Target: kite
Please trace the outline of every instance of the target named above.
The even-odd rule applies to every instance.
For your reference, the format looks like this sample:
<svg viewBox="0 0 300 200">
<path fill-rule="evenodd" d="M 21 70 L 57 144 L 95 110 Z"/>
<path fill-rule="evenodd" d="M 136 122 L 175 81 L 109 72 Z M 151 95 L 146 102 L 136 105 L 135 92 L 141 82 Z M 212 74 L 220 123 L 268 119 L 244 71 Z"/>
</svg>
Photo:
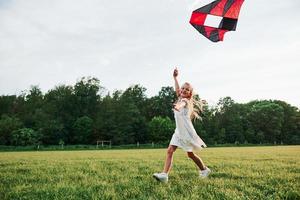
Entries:
<svg viewBox="0 0 300 200">
<path fill-rule="evenodd" d="M 224 34 L 229 31 L 235 31 L 241 6 L 245 0 L 216 0 L 211 3 L 193 11 L 190 21 L 190 24 L 199 32 L 207 38 L 213 42 L 223 41 Z M 213 27 L 205 25 L 205 21 L 208 15 L 212 15 L 222 17 L 222 19 L 218 27 Z"/>
</svg>

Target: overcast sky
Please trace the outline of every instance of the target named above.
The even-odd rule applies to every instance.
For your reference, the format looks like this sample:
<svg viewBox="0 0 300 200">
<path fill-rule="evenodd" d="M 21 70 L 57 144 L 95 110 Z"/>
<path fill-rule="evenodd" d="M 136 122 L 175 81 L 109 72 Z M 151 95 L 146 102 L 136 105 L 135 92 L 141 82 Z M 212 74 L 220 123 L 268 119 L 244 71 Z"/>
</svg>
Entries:
<svg viewBox="0 0 300 200">
<path fill-rule="evenodd" d="M 222 97 L 231 96 L 236 102 L 243 103 L 258 99 L 274 99 L 283 100 L 300 108 L 300 1 L 296 0 L 245 0 L 241 10 L 237 30 L 226 34 L 223 42 L 213 43 L 198 33 L 189 23 L 191 11 L 211 1 L 203 0 L 115 0 L 0 0 L 0 95 L 17 94 L 29 89 L 31 85 L 38 85 L 44 93 L 60 84 L 74 85 L 79 78 L 85 76 L 90 76 L 98 78 L 103 86 L 109 91 L 117 89 L 123 90 L 134 84 L 139 84 L 147 88 L 147 93 L 149 97 L 157 94 L 162 86 L 173 86 L 172 71 L 176 65 L 179 70 L 179 81 L 189 81 L 202 98 L 207 99 L 209 103 L 214 104 Z"/>
</svg>

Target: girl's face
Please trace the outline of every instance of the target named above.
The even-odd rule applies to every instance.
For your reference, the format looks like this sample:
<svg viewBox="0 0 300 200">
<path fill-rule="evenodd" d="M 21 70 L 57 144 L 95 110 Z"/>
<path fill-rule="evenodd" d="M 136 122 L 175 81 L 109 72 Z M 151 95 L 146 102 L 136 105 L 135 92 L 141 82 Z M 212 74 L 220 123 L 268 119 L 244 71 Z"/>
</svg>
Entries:
<svg viewBox="0 0 300 200">
<path fill-rule="evenodd" d="M 193 90 L 190 84 L 186 83 L 182 85 L 180 92 L 180 96 L 183 98 L 190 98 L 192 95 L 192 90 Z"/>
</svg>

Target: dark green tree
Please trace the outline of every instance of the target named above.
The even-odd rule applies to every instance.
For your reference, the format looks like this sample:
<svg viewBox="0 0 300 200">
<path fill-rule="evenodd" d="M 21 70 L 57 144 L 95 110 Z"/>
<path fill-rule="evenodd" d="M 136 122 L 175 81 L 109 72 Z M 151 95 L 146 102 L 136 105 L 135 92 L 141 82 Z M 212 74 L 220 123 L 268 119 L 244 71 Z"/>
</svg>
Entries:
<svg viewBox="0 0 300 200">
<path fill-rule="evenodd" d="M 54 144 L 58 144 L 60 140 L 65 141 L 67 141 L 67 137 L 66 130 L 64 127 L 64 125 L 60 122 L 56 120 L 49 120 L 39 128 L 37 132 L 38 138 L 39 141 L 43 144 L 48 144 L 46 145 Z"/>
<path fill-rule="evenodd" d="M 283 101 L 275 100 L 273 102 L 277 104 L 283 108 L 283 112 L 284 116 L 283 119 L 282 126 L 279 138 L 278 139 L 282 142 L 280 143 L 289 144 L 296 144 L 300 142 L 300 124 L 299 109 Z"/>
<path fill-rule="evenodd" d="M 216 116 L 218 120 L 219 133 L 218 136 L 218 142 L 220 142 L 220 138 L 224 139 L 226 143 L 233 143 L 238 142 L 240 143 L 245 141 L 244 132 L 241 115 L 241 109 L 242 105 L 235 103 L 230 97 L 227 97 L 220 99 L 218 105 L 218 111 L 216 112 Z M 225 139 L 223 136 L 223 134 L 225 134 Z"/>
<path fill-rule="evenodd" d="M 48 122 L 41 126 L 43 135 L 44 133 L 43 139 L 43 143 L 48 141 L 53 144 L 57 144 L 57 142 L 61 139 L 68 143 L 72 140 L 71 131 L 74 124 L 77 118 L 76 116 L 77 112 L 75 108 L 77 104 L 72 86 L 60 85 L 51 90 L 46 93 L 44 98 L 45 102 L 43 107 L 44 111 L 49 117 Z"/>
<path fill-rule="evenodd" d="M 75 84 L 74 89 L 75 101 L 73 107 L 74 112 L 75 110 L 75 116 L 79 117 L 84 116 L 88 116 L 92 118 L 95 118 L 97 111 L 97 106 L 99 101 L 101 97 L 100 95 L 103 89 L 100 85 L 100 81 L 96 78 L 87 77 L 83 77 L 82 79 Z"/>
<path fill-rule="evenodd" d="M 0 119 L 0 144 L 3 145 L 10 145 L 12 140 L 12 132 L 19 129 L 23 127 L 23 123 L 16 117 L 11 117 L 6 115 L 2 115 Z"/>
<path fill-rule="evenodd" d="M 155 142 L 162 143 L 166 143 L 170 140 L 175 129 L 175 123 L 168 117 L 163 117 L 157 116 L 159 117 L 154 117 L 149 123 L 148 125 L 150 141 Z"/>
<path fill-rule="evenodd" d="M 31 86 L 31 87 L 28 94 L 25 95 L 25 100 L 23 108 L 20 114 L 18 115 L 23 122 L 25 127 L 29 128 L 33 128 L 36 129 L 37 127 L 36 123 L 37 124 L 39 119 L 35 117 L 37 111 L 38 113 L 40 109 L 42 109 L 44 101 L 43 100 L 44 97 L 43 96 L 42 92 L 38 86 Z"/>
<path fill-rule="evenodd" d="M 173 108 L 173 104 L 177 99 L 176 93 L 173 88 L 174 87 L 162 87 L 157 96 L 152 97 L 146 100 L 145 108 L 147 109 L 146 118 L 148 121 L 152 119 L 153 117 L 158 116 L 165 117 L 169 117 L 170 119 L 174 119 L 174 114 L 172 108 Z"/>
<path fill-rule="evenodd" d="M 273 143 L 280 143 L 281 141 L 281 133 L 282 127 L 284 120 L 284 112 L 283 108 L 279 105 L 270 101 L 253 101 L 255 102 L 250 102 L 251 108 L 251 110 L 249 114 L 248 119 L 252 127 L 256 134 L 257 138 L 256 142 Z"/>
<path fill-rule="evenodd" d="M 91 143 L 91 138 L 93 130 L 93 121 L 90 117 L 86 116 L 84 116 L 79 118 L 75 121 L 75 122 L 73 126 L 73 143 L 76 144 L 87 144 Z"/>
<path fill-rule="evenodd" d="M 15 113 L 17 98 L 19 98 L 15 95 L 9 95 L 7 96 L 0 96 L 0 116 L 2 116 L 4 114 L 11 115 L 15 114 Z"/>
</svg>

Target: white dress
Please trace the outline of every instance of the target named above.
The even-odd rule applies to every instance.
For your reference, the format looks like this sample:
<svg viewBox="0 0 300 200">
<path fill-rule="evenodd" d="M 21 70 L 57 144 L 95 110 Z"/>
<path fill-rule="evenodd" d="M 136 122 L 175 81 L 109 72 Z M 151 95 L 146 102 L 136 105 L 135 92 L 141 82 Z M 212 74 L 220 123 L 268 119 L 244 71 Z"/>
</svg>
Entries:
<svg viewBox="0 0 300 200">
<path fill-rule="evenodd" d="M 182 148 L 184 151 L 189 152 L 202 149 L 202 148 L 206 147 L 206 145 L 203 141 L 197 134 L 194 128 L 190 118 L 189 106 L 187 104 L 186 106 L 182 108 L 178 111 L 174 110 L 175 121 L 176 123 L 176 128 L 174 133 L 170 142 L 170 145 L 173 145 Z M 183 101 L 185 100 L 180 100 Z"/>
</svg>

